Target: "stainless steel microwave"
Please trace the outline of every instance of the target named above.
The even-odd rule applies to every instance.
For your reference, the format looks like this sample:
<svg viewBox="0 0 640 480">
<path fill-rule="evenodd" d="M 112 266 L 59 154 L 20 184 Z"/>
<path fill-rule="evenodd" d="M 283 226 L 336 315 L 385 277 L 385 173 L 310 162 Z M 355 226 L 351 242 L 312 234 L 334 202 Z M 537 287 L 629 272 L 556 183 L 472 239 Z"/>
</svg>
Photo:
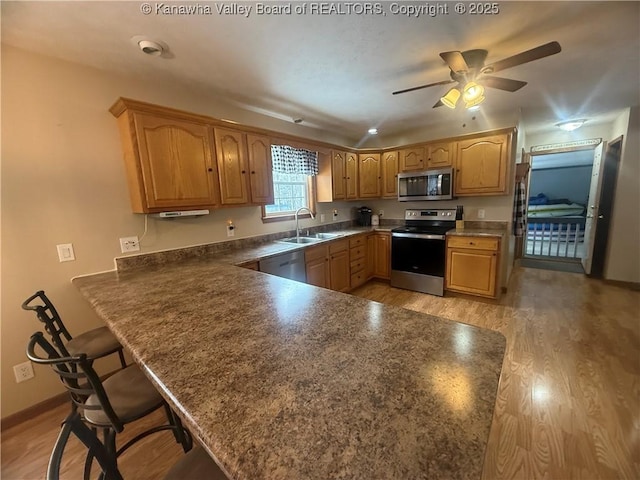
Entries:
<svg viewBox="0 0 640 480">
<path fill-rule="evenodd" d="M 453 199 L 453 168 L 446 168 L 414 172 L 398 173 L 398 201 L 445 200 Z"/>
</svg>

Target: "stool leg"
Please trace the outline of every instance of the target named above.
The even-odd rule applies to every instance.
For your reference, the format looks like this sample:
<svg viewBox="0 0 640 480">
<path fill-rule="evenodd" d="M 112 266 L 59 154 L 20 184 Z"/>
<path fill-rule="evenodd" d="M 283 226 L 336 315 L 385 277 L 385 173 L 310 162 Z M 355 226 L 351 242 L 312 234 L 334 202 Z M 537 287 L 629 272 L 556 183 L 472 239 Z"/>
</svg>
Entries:
<svg viewBox="0 0 640 480">
<path fill-rule="evenodd" d="M 122 347 L 118 352 L 119 357 L 122 368 L 126 368 L 127 366 L 123 351 Z"/>
<path fill-rule="evenodd" d="M 184 451 L 186 453 L 191 450 L 192 446 L 192 441 L 191 436 L 187 430 L 183 426 L 180 419 L 176 413 L 172 410 L 165 401 L 164 406 L 167 417 L 169 423 L 172 427 L 172 431 L 177 443 L 181 444 Z"/>
</svg>

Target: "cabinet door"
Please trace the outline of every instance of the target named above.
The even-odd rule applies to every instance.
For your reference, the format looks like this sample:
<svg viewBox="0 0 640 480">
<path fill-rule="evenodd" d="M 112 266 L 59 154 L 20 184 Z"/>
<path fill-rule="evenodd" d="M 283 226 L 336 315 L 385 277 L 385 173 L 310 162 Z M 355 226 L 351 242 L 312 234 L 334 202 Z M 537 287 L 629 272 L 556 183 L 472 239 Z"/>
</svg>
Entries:
<svg viewBox="0 0 640 480">
<path fill-rule="evenodd" d="M 376 237 L 375 233 L 370 233 L 372 234 L 367 235 L 366 242 L 366 275 L 368 279 L 372 278 L 374 275 L 376 267 Z"/>
<path fill-rule="evenodd" d="M 374 272 L 374 276 L 379 278 L 388 279 L 390 278 L 390 234 L 378 232 L 374 235 L 375 241 L 375 251 Z"/>
<path fill-rule="evenodd" d="M 134 113 L 135 135 L 137 137 L 145 205 L 139 206 L 134 205 L 134 211 L 142 211 L 183 208 L 199 206 L 212 206 L 218 203 L 215 182 L 215 172 L 212 155 L 212 146 L 210 130 L 207 125 L 147 114 Z"/>
<path fill-rule="evenodd" d="M 306 283 L 321 287 L 329 288 L 330 284 L 328 250 L 326 244 L 305 248 Z"/>
<path fill-rule="evenodd" d="M 436 143 L 427 145 L 427 168 L 449 167 L 453 165 L 454 145 L 452 142 L 447 142 L 443 143 Z"/>
<path fill-rule="evenodd" d="M 247 167 L 246 143 L 244 134 L 238 131 L 215 128 L 215 139 L 221 198 L 221 203 L 227 205 L 248 204 L 249 200 L 247 174 L 248 165 Z"/>
<path fill-rule="evenodd" d="M 331 151 L 332 159 L 332 171 L 331 173 L 332 177 L 333 199 L 336 200 L 342 200 L 346 198 L 346 156 L 346 152 L 336 151 Z"/>
<path fill-rule="evenodd" d="M 271 149 L 271 142 L 268 137 L 248 134 L 247 139 L 249 168 L 250 190 L 251 200 L 253 203 L 266 204 L 274 204 L 274 199 Z"/>
<path fill-rule="evenodd" d="M 510 159 L 510 146 L 509 135 L 505 134 L 459 141 L 457 144 L 456 153 L 455 195 L 505 194 L 508 188 L 507 175 Z"/>
<path fill-rule="evenodd" d="M 345 292 L 350 289 L 350 271 L 349 254 L 348 249 L 334 253 L 330 253 L 330 289 L 338 291 Z"/>
<path fill-rule="evenodd" d="M 497 252 L 488 250 L 477 250 L 453 248 L 447 249 L 447 264 L 446 287 L 449 290 L 494 298 L 496 297 Z"/>
<path fill-rule="evenodd" d="M 386 152 L 382 154 L 382 178 L 381 189 L 382 197 L 387 198 L 397 198 L 397 185 L 398 163 L 398 154 L 397 150 L 392 152 Z"/>
<path fill-rule="evenodd" d="M 358 171 L 359 179 L 359 198 L 377 198 L 381 196 L 381 162 L 379 153 L 371 153 L 369 154 L 360 154 L 359 157 Z"/>
<path fill-rule="evenodd" d="M 358 158 L 356 154 L 348 152 L 350 153 L 346 153 L 346 162 L 345 166 L 346 174 L 346 199 L 358 199 L 358 181 L 359 175 L 358 162 Z"/>
<path fill-rule="evenodd" d="M 426 168 L 425 157 L 425 151 L 424 147 L 419 147 L 415 148 L 407 149 L 400 150 L 400 156 L 399 160 L 401 172 L 414 171 L 424 170 Z"/>
</svg>

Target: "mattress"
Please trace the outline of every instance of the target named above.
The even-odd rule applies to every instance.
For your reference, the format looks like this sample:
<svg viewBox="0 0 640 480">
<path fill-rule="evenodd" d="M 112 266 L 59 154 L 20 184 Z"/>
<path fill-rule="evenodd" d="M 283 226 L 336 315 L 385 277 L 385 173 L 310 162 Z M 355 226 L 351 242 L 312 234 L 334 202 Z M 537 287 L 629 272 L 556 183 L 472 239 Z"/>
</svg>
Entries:
<svg viewBox="0 0 640 480">
<path fill-rule="evenodd" d="M 534 205 L 529 205 L 527 215 L 529 218 L 546 217 L 556 217 L 577 216 L 581 216 L 584 212 L 585 207 L 583 205 L 575 203 L 560 203 L 558 204 Z"/>
</svg>

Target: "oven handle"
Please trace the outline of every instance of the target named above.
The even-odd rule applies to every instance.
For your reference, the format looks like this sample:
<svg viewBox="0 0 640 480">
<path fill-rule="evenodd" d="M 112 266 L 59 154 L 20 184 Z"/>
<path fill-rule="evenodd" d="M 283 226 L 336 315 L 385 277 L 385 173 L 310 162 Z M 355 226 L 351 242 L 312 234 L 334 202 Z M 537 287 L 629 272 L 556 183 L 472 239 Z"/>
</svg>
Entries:
<svg viewBox="0 0 640 480">
<path fill-rule="evenodd" d="M 414 238 L 434 240 L 445 240 L 445 235 L 429 234 L 422 234 L 404 233 L 392 232 L 392 237 L 410 238 Z"/>
</svg>

